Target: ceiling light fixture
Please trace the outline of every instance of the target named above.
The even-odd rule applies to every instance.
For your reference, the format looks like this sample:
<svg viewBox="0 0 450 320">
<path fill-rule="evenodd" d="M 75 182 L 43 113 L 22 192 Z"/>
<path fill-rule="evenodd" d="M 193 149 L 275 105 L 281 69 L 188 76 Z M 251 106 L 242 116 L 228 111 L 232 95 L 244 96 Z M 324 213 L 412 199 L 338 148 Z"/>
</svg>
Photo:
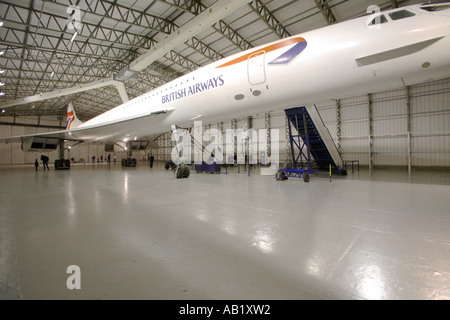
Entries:
<svg viewBox="0 0 450 320">
<path fill-rule="evenodd" d="M 77 34 L 77 32 L 75 32 L 72 37 L 70 41 L 71 42 L 73 42 Z"/>
<path fill-rule="evenodd" d="M 5 83 L 0 81 L 0 86 L 6 85 L 5 84 Z"/>
</svg>

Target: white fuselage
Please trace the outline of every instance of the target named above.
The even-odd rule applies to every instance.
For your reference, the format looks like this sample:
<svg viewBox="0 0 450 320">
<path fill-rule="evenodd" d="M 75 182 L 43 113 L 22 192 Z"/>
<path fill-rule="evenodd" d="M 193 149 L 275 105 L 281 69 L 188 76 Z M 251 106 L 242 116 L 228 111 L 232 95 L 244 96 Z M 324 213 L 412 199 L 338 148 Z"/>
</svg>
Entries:
<svg viewBox="0 0 450 320">
<path fill-rule="evenodd" d="M 189 128 L 197 120 L 209 123 L 298 106 L 330 99 L 348 97 L 360 94 L 391 89 L 450 76 L 450 9 L 434 12 L 425 11 L 418 5 L 394 10 L 407 10 L 416 15 L 393 21 L 388 12 L 381 12 L 389 22 L 369 27 L 376 14 L 329 26 L 251 49 L 220 60 L 179 78 L 104 113 L 82 124 L 78 129 L 93 127 L 104 124 L 112 124 L 105 127 L 105 137 L 112 139 L 121 139 L 126 136 L 140 136 L 169 131 L 171 124 Z M 305 39 L 306 47 L 287 63 L 270 64 L 296 44 L 283 45 L 288 39 L 300 39 Z M 153 112 L 160 112 L 165 110 L 167 114 L 163 116 L 144 117 Z M 126 119 L 137 119 L 132 128 Z M 83 138 L 81 131 L 77 136 Z M 281 47 L 273 49 L 279 43 Z"/>
</svg>

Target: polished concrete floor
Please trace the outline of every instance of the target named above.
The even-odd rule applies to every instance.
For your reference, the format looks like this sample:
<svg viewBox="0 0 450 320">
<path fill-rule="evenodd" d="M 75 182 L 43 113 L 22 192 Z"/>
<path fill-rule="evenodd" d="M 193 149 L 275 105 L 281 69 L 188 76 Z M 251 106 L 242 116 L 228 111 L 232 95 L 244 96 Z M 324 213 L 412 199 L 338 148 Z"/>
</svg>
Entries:
<svg viewBox="0 0 450 320">
<path fill-rule="evenodd" d="M 135 168 L 124 169 L 119 165 L 78 165 L 67 171 L 35 171 L 33 166 L 0 166 L 0 299 L 295 299 L 450 299 L 450 172 L 413 170 L 411 177 L 406 170 L 362 170 L 345 176 L 334 176 L 331 182 L 325 174 L 313 175 L 309 184 L 297 179 L 278 181 L 271 177 L 230 169 L 227 174 L 192 173 L 188 179 L 175 179 L 173 172 L 164 170 L 162 162 L 151 169 L 142 163 Z M 66 270 L 71 265 L 78 266 L 81 289 L 68 289 L 67 280 L 74 275 Z"/>
</svg>

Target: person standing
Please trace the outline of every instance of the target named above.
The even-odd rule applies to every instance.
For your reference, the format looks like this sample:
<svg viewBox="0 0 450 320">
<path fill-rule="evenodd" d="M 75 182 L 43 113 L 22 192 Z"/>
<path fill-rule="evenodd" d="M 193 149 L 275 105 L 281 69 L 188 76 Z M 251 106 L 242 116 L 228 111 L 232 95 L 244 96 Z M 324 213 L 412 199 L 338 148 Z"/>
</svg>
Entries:
<svg viewBox="0 0 450 320">
<path fill-rule="evenodd" d="M 35 170 L 38 171 L 38 168 L 39 164 L 37 159 L 35 159 L 35 164 L 34 162 L 35 168 Z"/>
<path fill-rule="evenodd" d="M 41 159 L 43 162 L 43 169 L 45 172 L 46 167 L 48 171 L 49 169 L 48 164 L 49 158 L 45 155 L 41 155 Z"/>
<path fill-rule="evenodd" d="M 149 158 L 150 166 L 151 169 L 153 167 L 154 157 L 152 154 Z"/>
</svg>

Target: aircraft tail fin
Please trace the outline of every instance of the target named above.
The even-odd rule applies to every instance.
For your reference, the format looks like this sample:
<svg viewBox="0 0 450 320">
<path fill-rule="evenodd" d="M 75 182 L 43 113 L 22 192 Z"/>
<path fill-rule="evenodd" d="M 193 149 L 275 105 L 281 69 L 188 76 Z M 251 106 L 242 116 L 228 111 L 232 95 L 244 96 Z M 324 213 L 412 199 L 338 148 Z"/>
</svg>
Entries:
<svg viewBox="0 0 450 320">
<path fill-rule="evenodd" d="M 83 123 L 77 118 L 73 105 L 70 102 L 67 111 L 67 116 L 66 118 L 67 122 L 66 126 L 66 130 L 73 129 L 77 127 Z"/>
</svg>

